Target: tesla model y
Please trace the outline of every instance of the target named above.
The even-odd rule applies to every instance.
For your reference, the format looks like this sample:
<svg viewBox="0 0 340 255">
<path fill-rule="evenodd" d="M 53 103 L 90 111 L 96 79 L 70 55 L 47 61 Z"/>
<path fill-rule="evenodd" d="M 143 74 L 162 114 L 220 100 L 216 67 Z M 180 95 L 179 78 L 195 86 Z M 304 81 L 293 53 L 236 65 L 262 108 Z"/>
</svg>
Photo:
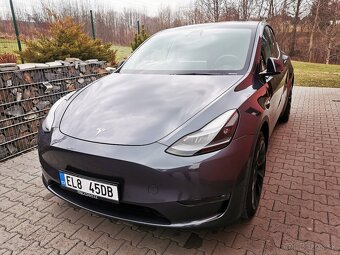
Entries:
<svg viewBox="0 0 340 255">
<path fill-rule="evenodd" d="M 174 227 L 190 227 L 223 225 L 241 218 L 251 218 L 258 208 L 266 169 L 266 154 L 269 140 L 277 121 L 288 122 L 290 112 L 294 74 L 290 59 L 279 47 L 272 28 L 264 22 L 224 22 L 186 26 L 161 31 L 147 40 L 113 73 L 102 78 L 83 88 L 66 95 L 54 104 L 40 128 L 38 147 L 44 184 L 52 193 L 77 206 L 105 216 L 148 225 Z"/>
</svg>

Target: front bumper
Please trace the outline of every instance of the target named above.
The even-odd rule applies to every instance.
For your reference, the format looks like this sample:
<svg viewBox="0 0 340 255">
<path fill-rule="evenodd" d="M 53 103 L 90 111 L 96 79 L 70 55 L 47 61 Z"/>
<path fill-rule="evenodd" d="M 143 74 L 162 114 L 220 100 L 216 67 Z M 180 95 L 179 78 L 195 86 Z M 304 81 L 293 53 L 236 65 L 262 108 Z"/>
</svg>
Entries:
<svg viewBox="0 0 340 255">
<path fill-rule="evenodd" d="M 92 143 L 65 136 L 57 130 L 47 134 L 40 129 L 38 147 L 40 160 L 43 170 L 43 180 L 46 187 L 56 195 L 71 203 L 88 210 L 105 216 L 154 226 L 183 227 L 209 226 L 228 223 L 238 219 L 242 210 L 245 188 L 245 173 L 253 142 L 253 136 L 245 136 L 235 140 L 227 147 L 217 152 L 191 157 L 179 157 L 165 153 L 166 146 L 156 143 L 144 146 L 122 146 Z M 119 183 L 119 204 L 93 199 L 60 188 L 58 173 L 63 170 L 90 177 Z"/>
</svg>

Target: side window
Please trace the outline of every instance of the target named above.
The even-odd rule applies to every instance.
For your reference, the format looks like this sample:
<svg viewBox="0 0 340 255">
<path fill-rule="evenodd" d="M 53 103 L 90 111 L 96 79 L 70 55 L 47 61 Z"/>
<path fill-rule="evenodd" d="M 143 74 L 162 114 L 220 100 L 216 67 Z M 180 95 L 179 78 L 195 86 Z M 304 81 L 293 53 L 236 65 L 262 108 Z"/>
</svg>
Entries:
<svg viewBox="0 0 340 255">
<path fill-rule="evenodd" d="M 275 38 L 274 34 L 271 28 L 267 26 L 266 28 L 265 26 L 265 33 L 268 37 L 269 43 L 269 45 L 271 49 L 271 57 L 278 58 L 280 54 L 278 47 L 278 45 Z"/>
</svg>

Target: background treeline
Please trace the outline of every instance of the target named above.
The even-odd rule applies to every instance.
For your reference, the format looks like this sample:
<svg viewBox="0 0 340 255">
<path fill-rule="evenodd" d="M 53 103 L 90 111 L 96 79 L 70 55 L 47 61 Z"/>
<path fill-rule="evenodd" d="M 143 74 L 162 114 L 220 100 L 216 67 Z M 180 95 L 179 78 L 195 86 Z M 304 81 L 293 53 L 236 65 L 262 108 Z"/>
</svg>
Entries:
<svg viewBox="0 0 340 255">
<path fill-rule="evenodd" d="M 94 17 L 96 36 L 106 42 L 122 45 L 130 45 L 136 31 L 137 20 L 144 25 L 148 34 L 152 34 L 163 29 L 184 25 L 208 22 L 214 22 L 236 20 L 265 20 L 273 27 L 282 49 L 291 55 L 294 59 L 312 62 L 340 64 L 340 0 L 334 0 L 212 0 L 195 0 L 190 6 L 173 9 L 169 7 L 163 7 L 158 10 L 155 15 L 147 15 L 146 12 L 129 9 L 118 11 L 113 10 L 102 5 L 96 5 L 95 9 L 92 2 L 89 6 L 89 1 L 60 0 L 55 2 L 41 1 L 39 7 L 26 11 L 22 9 L 16 9 L 16 13 L 20 32 L 22 37 L 33 37 L 37 31 L 42 33 L 47 30 L 48 24 L 55 15 L 59 17 L 71 16 L 78 22 L 82 23 L 87 33 L 91 35 L 90 8 L 94 10 Z M 10 12 L 1 12 L 0 17 L 0 38 L 14 38 L 14 32 Z"/>
</svg>

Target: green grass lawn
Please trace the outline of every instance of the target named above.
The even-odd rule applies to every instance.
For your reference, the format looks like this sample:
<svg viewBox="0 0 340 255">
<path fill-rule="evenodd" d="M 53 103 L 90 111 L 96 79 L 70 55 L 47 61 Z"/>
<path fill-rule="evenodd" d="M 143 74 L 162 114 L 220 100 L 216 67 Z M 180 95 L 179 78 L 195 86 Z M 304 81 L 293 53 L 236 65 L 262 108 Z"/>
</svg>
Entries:
<svg viewBox="0 0 340 255">
<path fill-rule="evenodd" d="M 295 76 L 295 85 L 301 86 L 316 87 L 335 87 L 340 88 L 340 65 L 331 65 L 311 63 L 305 62 L 293 61 L 292 63 L 294 68 Z"/>
<path fill-rule="evenodd" d="M 17 42 L 16 40 L 8 39 L 4 39 L 0 38 L 0 54 L 7 53 L 15 53 L 13 52 L 18 51 L 18 47 Z M 23 50 L 25 47 L 24 43 L 22 41 L 21 43 Z"/>
<path fill-rule="evenodd" d="M 124 46 L 114 45 L 113 44 L 112 49 L 117 50 L 116 60 L 118 64 L 123 58 L 124 58 L 128 57 L 131 53 L 132 52 L 132 48 L 127 46 Z"/>
</svg>

